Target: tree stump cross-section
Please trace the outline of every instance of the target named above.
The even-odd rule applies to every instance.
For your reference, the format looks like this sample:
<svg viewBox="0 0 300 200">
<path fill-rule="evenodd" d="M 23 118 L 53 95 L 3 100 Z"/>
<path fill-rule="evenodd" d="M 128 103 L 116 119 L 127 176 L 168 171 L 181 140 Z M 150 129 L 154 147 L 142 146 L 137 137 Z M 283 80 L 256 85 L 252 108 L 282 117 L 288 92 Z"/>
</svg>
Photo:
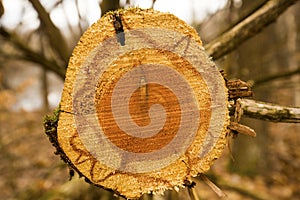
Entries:
<svg viewBox="0 0 300 200">
<path fill-rule="evenodd" d="M 60 111 L 57 132 L 57 142 L 67 161 L 72 167 L 92 183 L 103 188 L 110 189 L 122 196 L 129 198 L 137 198 L 146 193 L 157 193 L 183 185 L 186 180 L 200 173 L 206 172 L 212 164 L 221 154 L 226 142 L 227 127 L 229 123 L 227 90 L 222 76 L 215 65 L 206 54 L 199 37 L 194 29 L 171 14 L 163 13 L 151 10 L 144 10 L 135 8 L 108 13 L 86 31 L 75 48 L 70 59 L 60 106 Z"/>
</svg>

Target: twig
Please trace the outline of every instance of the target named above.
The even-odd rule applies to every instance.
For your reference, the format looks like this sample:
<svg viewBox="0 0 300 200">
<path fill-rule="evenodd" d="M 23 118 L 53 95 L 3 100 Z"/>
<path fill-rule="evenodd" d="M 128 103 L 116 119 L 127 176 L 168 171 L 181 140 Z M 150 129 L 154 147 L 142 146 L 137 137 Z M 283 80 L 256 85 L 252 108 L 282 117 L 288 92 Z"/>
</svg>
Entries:
<svg viewBox="0 0 300 200">
<path fill-rule="evenodd" d="M 191 200 L 199 200 L 199 198 L 195 189 L 195 187 L 196 183 L 189 178 L 187 178 L 184 183 L 184 186 L 186 186 Z"/>
<path fill-rule="evenodd" d="M 236 131 L 237 133 L 241 133 L 245 135 L 251 136 L 252 137 L 256 137 L 256 132 L 252 129 L 247 126 L 240 124 L 236 122 L 231 122 L 229 126 L 227 127 L 232 131 Z"/>
<path fill-rule="evenodd" d="M 204 46 L 209 55 L 213 57 L 215 60 L 227 54 L 232 51 L 243 42 L 252 37 L 261 31 L 265 27 L 276 20 L 278 16 L 284 12 L 287 8 L 297 2 L 299 0 L 271 0 L 266 3 L 259 9 L 247 18 L 235 26 L 231 29 L 215 39 L 211 42 Z"/>
<path fill-rule="evenodd" d="M 194 187 L 188 187 L 187 190 L 188 188 L 188 192 L 191 200 L 199 200 L 199 198 L 197 194 L 197 192 L 196 192 Z"/>
<path fill-rule="evenodd" d="M 235 183 L 231 183 L 233 182 L 229 180 L 231 179 L 223 179 L 221 175 L 220 177 L 220 174 L 214 174 L 214 173 L 210 175 L 213 176 L 215 181 L 217 182 L 219 187 L 226 192 L 232 191 L 241 195 L 242 195 L 243 199 L 245 198 L 249 199 L 248 198 L 255 200 L 265 200 L 272 199 L 268 194 L 263 191 L 258 192 L 260 191 L 250 189 L 246 187 L 246 185 L 241 184 L 244 182 Z M 230 199 L 229 196 L 231 195 L 227 195 L 225 199 Z"/>
<path fill-rule="evenodd" d="M 239 99 L 237 100 L 241 106 L 243 113 L 244 116 L 252 118 L 270 121 L 275 122 L 296 123 L 300 123 L 300 108 L 292 107 L 286 107 L 269 103 L 246 99 Z"/>
<path fill-rule="evenodd" d="M 222 198 L 227 196 L 226 195 L 218 186 L 217 186 L 211 181 L 203 174 L 200 174 L 199 176 L 204 182 L 205 183 L 218 195 L 218 197 Z"/>
</svg>

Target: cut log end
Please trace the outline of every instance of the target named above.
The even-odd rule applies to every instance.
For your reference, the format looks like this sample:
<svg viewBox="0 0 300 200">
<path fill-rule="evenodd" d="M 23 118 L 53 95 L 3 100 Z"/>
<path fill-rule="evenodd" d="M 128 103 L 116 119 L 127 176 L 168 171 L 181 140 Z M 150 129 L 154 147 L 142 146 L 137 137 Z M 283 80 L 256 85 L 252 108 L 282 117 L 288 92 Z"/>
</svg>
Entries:
<svg viewBox="0 0 300 200">
<path fill-rule="evenodd" d="M 194 29 L 172 15 L 151 10 L 129 9 L 108 13 L 84 33 L 74 51 L 69 64 L 62 96 L 60 112 L 57 130 L 57 145 L 69 165 L 93 184 L 113 191 L 117 194 L 130 198 L 137 198 L 146 193 L 158 193 L 184 185 L 188 177 L 195 176 L 208 170 L 215 159 L 219 157 L 226 144 L 226 134 L 229 123 L 227 90 L 224 79 L 213 62 L 209 59 L 204 50 L 200 39 Z"/>
</svg>

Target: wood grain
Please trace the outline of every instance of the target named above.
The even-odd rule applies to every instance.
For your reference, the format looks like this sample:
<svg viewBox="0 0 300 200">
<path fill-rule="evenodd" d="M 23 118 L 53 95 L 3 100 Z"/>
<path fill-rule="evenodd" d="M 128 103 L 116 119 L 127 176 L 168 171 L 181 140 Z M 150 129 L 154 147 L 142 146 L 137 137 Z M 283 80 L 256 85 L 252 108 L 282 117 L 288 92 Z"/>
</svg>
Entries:
<svg viewBox="0 0 300 200">
<path fill-rule="evenodd" d="M 113 191 L 117 194 L 130 198 L 137 198 L 146 193 L 160 193 L 167 189 L 183 186 L 186 180 L 208 170 L 215 159 L 219 157 L 226 144 L 226 135 L 229 122 L 227 107 L 227 91 L 224 80 L 214 63 L 210 59 L 205 52 L 200 39 L 195 30 L 171 14 L 161 13 L 153 10 L 129 9 L 108 13 L 84 33 L 76 47 L 69 62 L 61 103 L 61 109 L 58 125 L 58 144 L 66 157 L 66 161 L 77 171 L 93 184 Z"/>
</svg>

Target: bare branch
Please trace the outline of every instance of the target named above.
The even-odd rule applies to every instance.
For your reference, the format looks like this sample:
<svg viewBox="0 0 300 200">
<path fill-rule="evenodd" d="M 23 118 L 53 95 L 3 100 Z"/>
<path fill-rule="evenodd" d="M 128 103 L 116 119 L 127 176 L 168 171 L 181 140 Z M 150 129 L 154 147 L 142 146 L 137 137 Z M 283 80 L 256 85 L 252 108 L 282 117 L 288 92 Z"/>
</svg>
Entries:
<svg viewBox="0 0 300 200">
<path fill-rule="evenodd" d="M 251 15 L 228 31 L 221 35 L 205 46 L 205 48 L 210 56 L 212 56 L 215 60 L 227 54 L 243 43 L 243 42 L 252 37 L 261 31 L 265 27 L 276 20 L 278 16 L 284 12 L 287 8 L 297 2 L 299 0 L 270 0 L 265 3 L 262 7 Z"/>
<path fill-rule="evenodd" d="M 268 76 L 264 77 L 260 79 L 254 80 L 254 86 L 256 86 L 273 80 L 286 77 L 291 76 L 296 74 L 300 74 L 300 68 L 290 71 L 286 72 L 284 72 Z"/>
<path fill-rule="evenodd" d="M 216 185 L 210 180 L 202 173 L 200 173 L 199 176 L 204 182 L 205 183 L 218 195 L 218 197 L 222 198 L 227 196 L 226 195 L 217 185 Z"/>
<path fill-rule="evenodd" d="M 39 0 L 29 0 L 37 12 L 42 25 L 49 40 L 49 42 L 52 48 L 57 51 L 58 56 L 65 62 L 67 63 L 69 57 L 69 53 L 67 44 L 60 31 L 54 24 L 51 19 L 49 14 L 42 5 Z"/>
<path fill-rule="evenodd" d="M 0 27 L 0 35 L 7 40 L 11 42 L 11 44 L 15 46 L 21 53 L 21 55 L 17 57 L 15 58 L 17 58 L 35 63 L 39 64 L 41 66 L 46 69 L 54 72 L 63 78 L 65 77 L 65 73 L 66 71 L 65 66 L 58 65 L 54 60 L 50 60 L 45 57 L 42 53 L 36 52 L 31 49 L 22 42 L 21 41 L 16 35 L 12 34 L 4 29 L 3 27 Z"/>
<path fill-rule="evenodd" d="M 247 117 L 264 120 L 275 122 L 297 123 L 300 123 L 300 108 L 292 107 L 286 107 L 278 105 L 262 102 L 246 99 L 238 99 L 236 102 L 240 104 L 243 111 L 243 115 Z"/>
</svg>

